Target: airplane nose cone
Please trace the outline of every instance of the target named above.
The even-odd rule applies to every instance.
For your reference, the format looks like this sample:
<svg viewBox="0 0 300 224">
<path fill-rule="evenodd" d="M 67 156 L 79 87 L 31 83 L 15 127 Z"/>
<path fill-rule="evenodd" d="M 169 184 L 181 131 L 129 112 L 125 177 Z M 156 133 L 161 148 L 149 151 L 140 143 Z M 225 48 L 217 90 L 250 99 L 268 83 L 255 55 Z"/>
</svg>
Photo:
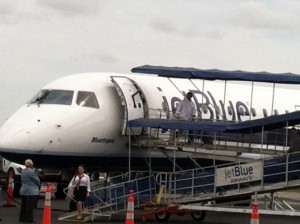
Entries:
<svg viewBox="0 0 300 224">
<path fill-rule="evenodd" d="M 40 121 L 38 121 L 32 112 L 32 108 L 25 106 L 21 108 L 11 117 L 11 118 L 6 121 L 0 129 L 0 146 L 1 150 L 6 149 L 27 149 L 31 141 L 32 133 L 35 128 Z"/>
<path fill-rule="evenodd" d="M 29 132 L 24 129 L 24 127 L 19 126 L 11 124 L 12 123 L 8 122 L 1 127 L 0 132 L 0 148 L 8 149 L 25 148 L 23 147 L 27 148 L 29 133 Z"/>
</svg>

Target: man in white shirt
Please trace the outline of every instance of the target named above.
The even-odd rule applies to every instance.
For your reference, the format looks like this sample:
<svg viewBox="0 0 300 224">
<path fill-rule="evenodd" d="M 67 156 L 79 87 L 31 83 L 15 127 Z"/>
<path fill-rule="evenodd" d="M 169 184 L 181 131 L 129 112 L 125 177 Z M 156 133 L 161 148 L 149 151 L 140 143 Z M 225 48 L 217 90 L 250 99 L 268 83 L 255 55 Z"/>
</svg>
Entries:
<svg viewBox="0 0 300 224">
<path fill-rule="evenodd" d="M 184 98 L 179 104 L 176 111 L 176 117 L 177 119 L 190 120 L 194 120 L 194 119 L 196 115 L 196 109 L 195 105 L 191 100 L 193 93 L 192 92 L 188 92 Z"/>
<path fill-rule="evenodd" d="M 193 98 L 193 94 L 192 92 L 188 92 L 184 98 L 179 104 L 177 107 L 176 113 L 175 117 L 178 119 L 187 120 L 194 120 L 196 116 L 196 109 L 195 105 L 191 100 L 192 96 Z M 192 142 L 193 140 L 193 132 L 191 131 L 189 131 L 188 142 Z"/>
</svg>

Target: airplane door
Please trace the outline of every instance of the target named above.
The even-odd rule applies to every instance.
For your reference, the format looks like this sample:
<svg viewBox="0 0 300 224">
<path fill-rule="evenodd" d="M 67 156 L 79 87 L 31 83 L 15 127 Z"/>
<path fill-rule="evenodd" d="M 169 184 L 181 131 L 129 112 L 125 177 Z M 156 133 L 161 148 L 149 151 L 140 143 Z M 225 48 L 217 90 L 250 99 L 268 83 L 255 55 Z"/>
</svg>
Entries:
<svg viewBox="0 0 300 224">
<path fill-rule="evenodd" d="M 124 105 L 125 113 L 124 122 L 123 120 L 122 134 L 125 135 L 123 134 L 129 135 L 129 128 L 127 128 L 127 121 L 140 118 L 144 118 L 144 111 L 143 102 L 139 90 L 130 79 L 126 77 L 112 76 L 112 81 L 114 84 L 116 88 L 121 99 L 122 106 L 123 105 Z M 136 135 L 140 135 L 142 131 L 142 128 L 132 128 L 133 133 L 130 134 Z"/>
</svg>

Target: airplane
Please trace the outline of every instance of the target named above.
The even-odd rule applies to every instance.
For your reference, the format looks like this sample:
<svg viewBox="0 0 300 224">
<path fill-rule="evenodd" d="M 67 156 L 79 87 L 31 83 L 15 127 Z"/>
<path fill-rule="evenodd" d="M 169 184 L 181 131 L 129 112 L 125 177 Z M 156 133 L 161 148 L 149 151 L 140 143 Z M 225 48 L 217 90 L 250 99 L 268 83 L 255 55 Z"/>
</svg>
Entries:
<svg viewBox="0 0 300 224">
<path fill-rule="evenodd" d="M 172 114 L 176 109 L 177 104 L 183 99 L 184 94 L 189 91 L 193 93 L 193 101 L 196 105 L 198 120 L 208 120 L 212 122 L 224 121 L 232 123 L 241 123 L 271 116 L 288 114 L 299 109 L 300 105 L 297 100 L 300 96 L 300 76 L 291 73 L 279 74 L 274 74 L 262 72 L 253 72 L 210 70 L 145 65 L 132 69 L 132 74 L 106 73 L 86 73 L 70 75 L 53 81 L 42 88 L 34 97 L 11 116 L 3 125 L 0 130 L 0 155 L 9 160 L 20 163 L 28 158 L 32 158 L 36 167 L 59 168 L 71 173 L 70 168 L 80 164 L 100 170 L 107 171 L 118 171 L 128 169 L 128 161 L 130 139 L 129 135 L 137 137 L 145 131 L 143 127 L 128 127 L 128 121 L 146 118 L 163 118 L 171 120 Z M 148 163 L 146 158 L 150 157 L 148 150 L 137 148 L 130 151 L 132 169 L 147 169 Z M 150 152 L 153 168 L 160 170 L 170 167 L 170 162 L 167 157 L 173 157 L 173 152 L 165 152 L 154 150 Z M 190 168 L 194 166 L 193 162 L 187 162 L 186 152 L 177 151 L 177 162 L 181 167 Z M 212 158 L 197 157 L 197 161 L 202 165 L 211 164 Z"/>
</svg>

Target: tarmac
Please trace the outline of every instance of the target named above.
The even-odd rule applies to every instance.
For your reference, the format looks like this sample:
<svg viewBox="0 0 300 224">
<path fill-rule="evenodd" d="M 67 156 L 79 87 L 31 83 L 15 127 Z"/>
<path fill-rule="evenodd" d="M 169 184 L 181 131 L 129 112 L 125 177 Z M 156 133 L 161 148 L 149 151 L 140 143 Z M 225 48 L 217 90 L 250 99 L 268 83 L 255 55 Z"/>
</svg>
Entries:
<svg viewBox="0 0 300 224">
<path fill-rule="evenodd" d="M 6 195 L 2 192 L 1 196 L 0 205 L 1 206 L 0 211 L 0 215 L 1 223 L 9 224 L 14 223 L 21 223 L 23 222 L 19 222 L 19 214 L 20 210 L 21 200 L 20 198 L 13 198 L 12 204 L 8 204 L 6 200 Z M 51 212 L 50 216 L 51 222 L 49 222 L 53 224 L 56 223 L 60 223 L 62 224 L 67 222 L 62 222 L 58 221 L 58 217 L 62 214 L 66 212 L 68 212 L 68 200 L 57 200 L 53 197 L 52 196 L 51 203 Z M 39 200 L 37 208 L 34 212 L 34 223 L 41 224 L 43 219 L 44 202 L 44 198 L 42 195 Z"/>
<path fill-rule="evenodd" d="M 0 223 L 10 224 L 21 223 L 19 220 L 20 205 L 21 199 L 19 198 L 14 198 L 12 204 L 14 206 L 7 206 L 6 195 L 4 191 L 0 191 L 0 217 L 2 220 Z M 72 221 L 58 221 L 58 217 L 68 212 L 69 212 L 69 199 L 62 200 L 58 200 L 52 195 L 51 202 L 51 224 L 74 224 L 76 220 Z M 300 190 L 289 190 L 291 191 L 279 192 L 274 195 L 286 200 L 287 200 L 297 207 L 297 209 L 300 209 Z M 38 208 L 34 212 L 34 219 L 36 224 L 42 223 L 43 219 L 43 213 L 45 201 L 44 198 L 42 194 L 38 203 Z M 126 218 L 126 214 L 124 213 L 113 216 L 111 221 L 108 221 L 107 218 L 97 223 L 124 223 Z M 179 219 L 186 223 L 190 223 L 191 217 L 183 217 L 173 216 L 173 223 L 179 222 Z M 142 211 L 135 210 L 135 219 L 138 221 L 135 223 L 142 223 L 142 219 L 141 217 Z M 149 216 L 151 217 L 147 217 L 147 223 L 157 223 L 154 216 Z M 262 196 L 257 198 L 259 198 L 260 203 L 262 203 Z"/>
<path fill-rule="evenodd" d="M 13 206 L 8 206 L 6 198 L 7 198 L 6 193 L 0 190 L 0 219 L 1 219 L 0 223 L 11 224 L 19 223 L 22 224 L 26 222 L 19 222 L 19 215 L 21 204 L 21 198 L 17 197 L 13 198 L 11 205 Z M 76 223 L 76 220 L 70 221 L 59 221 L 58 219 L 60 216 L 69 212 L 69 205 L 70 199 L 66 198 L 67 199 L 56 199 L 54 195 L 52 195 L 51 200 L 51 210 L 50 214 L 51 224 L 72 224 Z M 45 204 L 45 194 L 41 193 L 38 203 L 37 209 L 34 210 L 34 223 L 39 224 L 43 223 L 43 215 Z M 112 222 L 107 222 L 107 218 L 97 223 L 124 223 L 126 216 L 125 212 L 114 216 Z M 81 223 L 78 220 L 77 223 Z"/>
</svg>

